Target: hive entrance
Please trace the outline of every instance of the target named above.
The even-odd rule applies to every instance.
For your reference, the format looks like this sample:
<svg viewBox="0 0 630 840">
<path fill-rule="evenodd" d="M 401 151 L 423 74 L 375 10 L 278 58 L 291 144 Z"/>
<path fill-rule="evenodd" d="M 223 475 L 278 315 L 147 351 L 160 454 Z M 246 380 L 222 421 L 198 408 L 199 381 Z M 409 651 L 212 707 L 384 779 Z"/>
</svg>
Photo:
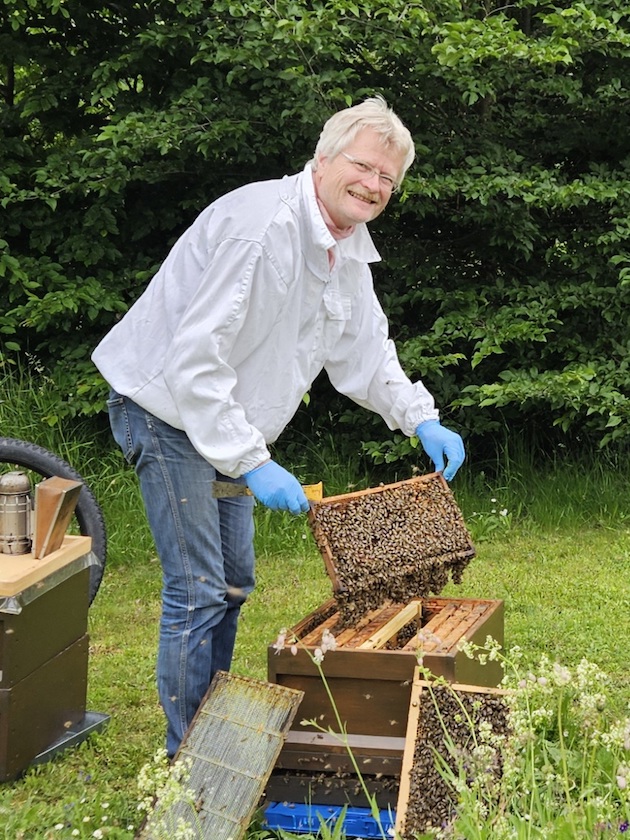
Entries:
<svg viewBox="0 0 630 840">
<path fill-rule="evenodd" d="M 331 578 L 339 613 L 339 627 L 347 627 L 374 609 L 387 602 L 403 604 L 441 592 L 450 579 L 459 584 L 464 570 L 475 552 L 461 513 L 446 482 L 439 473 L 344 495 L 329 497 L 312 505 L 309 518 L 314 537 Z"/>
</svg>

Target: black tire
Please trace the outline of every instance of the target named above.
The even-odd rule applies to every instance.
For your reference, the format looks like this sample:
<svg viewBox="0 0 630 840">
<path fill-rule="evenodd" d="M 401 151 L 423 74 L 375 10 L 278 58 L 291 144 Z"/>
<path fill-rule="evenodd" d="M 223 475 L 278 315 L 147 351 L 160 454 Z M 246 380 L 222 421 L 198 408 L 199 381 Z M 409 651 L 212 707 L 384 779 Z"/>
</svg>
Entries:
<svg viewBox="0 0 630 840">
<path fill-rule="evenodd" d="M 105 567 L 107 550 L 107 532 L 102 511 L 95 497 L 80 474 L 64 460 L 48 450 L 36 444 L 13 438 L 0 437 L 0 462 L 24 468 L 44 478 L 55 476 L 79 481 L 83 484 L 75 511 L 76 518 L 80 533 L 92 538 L 92 550 L 99 562 L 90 567 L 90 604 L 92 604 L 100 585 Z"/>
</svg>

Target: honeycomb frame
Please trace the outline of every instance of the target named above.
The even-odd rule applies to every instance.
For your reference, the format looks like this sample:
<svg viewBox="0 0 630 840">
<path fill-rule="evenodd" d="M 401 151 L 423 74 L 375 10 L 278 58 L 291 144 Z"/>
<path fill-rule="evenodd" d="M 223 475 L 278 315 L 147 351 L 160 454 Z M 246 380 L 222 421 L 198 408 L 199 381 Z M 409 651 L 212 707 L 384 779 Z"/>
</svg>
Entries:
<svg viewBox="0 0 630 840">
<path fill-rule="evenodd" d="M 328 497 L 311 504 L 309 524 L 333 586 L 334 597 L 343 623 L 348 626 L 385 602 L 406 603 L 411 599 L 439 595 L 449 581 L 460 584 L 464 570 L 476 552 L 461 512 L 447 483 L 441 473 L 433 473 L 352 493 Z"/>
</svg>

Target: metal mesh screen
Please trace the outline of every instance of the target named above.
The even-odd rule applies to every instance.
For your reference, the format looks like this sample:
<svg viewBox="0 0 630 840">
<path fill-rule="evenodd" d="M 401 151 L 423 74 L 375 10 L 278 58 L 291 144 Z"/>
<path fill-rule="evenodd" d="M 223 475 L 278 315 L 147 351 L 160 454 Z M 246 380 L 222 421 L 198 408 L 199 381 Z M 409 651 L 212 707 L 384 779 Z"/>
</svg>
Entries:
<svg viewBox="0 0 630 840">
<path fill-rule="evenodd" d="M 243 837 L 259 802 L 303 695 L 303 692 L 226 673 L 218 672 L 175 759 L 187 768 L 181 783 L 183 796 L 171 802 L 156 802 L 153 812 L 138 837 L 149 840 L 168 827 L 174 832 L 179 821 L 192 827 L 195 837 L 211 840 L 238 840 Z"/>
</svg>

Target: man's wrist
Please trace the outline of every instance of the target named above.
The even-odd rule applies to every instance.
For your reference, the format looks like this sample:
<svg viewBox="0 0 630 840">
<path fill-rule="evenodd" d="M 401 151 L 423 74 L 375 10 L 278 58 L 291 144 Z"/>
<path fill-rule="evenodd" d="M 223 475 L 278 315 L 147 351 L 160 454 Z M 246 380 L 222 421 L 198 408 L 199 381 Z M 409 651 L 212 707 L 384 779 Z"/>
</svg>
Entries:
<svg viewBox="0 0 630 840">
<path fill-rule="evenodd" d="M 246 477 L 255 471 L 259 469 L 267 464 L 271 462 L 272 458 L 268 458 L 243 474 L 243 477 Z"/>
</svg>

